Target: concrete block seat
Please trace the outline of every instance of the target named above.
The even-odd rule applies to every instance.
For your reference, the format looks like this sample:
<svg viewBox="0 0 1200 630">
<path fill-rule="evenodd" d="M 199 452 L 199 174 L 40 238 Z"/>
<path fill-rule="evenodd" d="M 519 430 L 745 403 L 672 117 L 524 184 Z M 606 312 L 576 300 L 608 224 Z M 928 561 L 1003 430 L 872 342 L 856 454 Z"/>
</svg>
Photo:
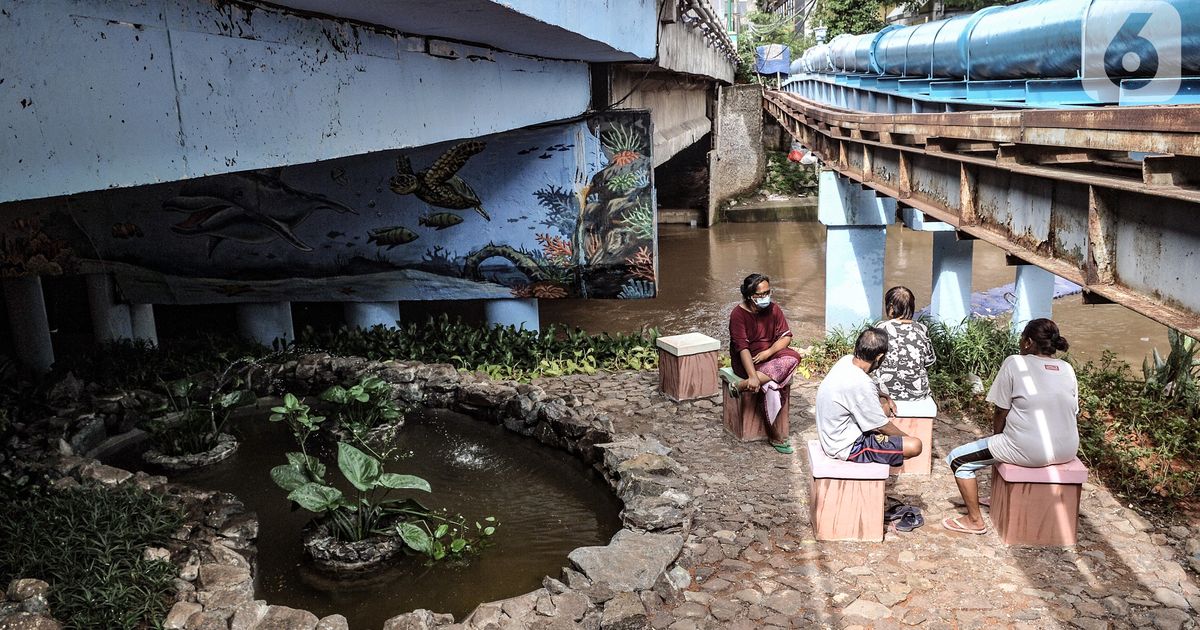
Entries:
<svg viewBox="0 0 1200 630">
<path fill-rule="evenodd" d="M 1038 468 L 1028 468 L 1000 462 L 993 467 L 991 503 L 991 520 L 1000 538 L 1006 545 L 1067 546 L 1076 544 L 1078 514 L 1082 485 L 1087 480 L 1088 470 L 1077 457 L 1068 463 Z"/>
<path fill-rule="evenodd" d="M 807 445 L 808 460 L 811 477 L 809 505 L 810 520 L 816 540 L 882 541 L 884 530 L 885 485 L 891 471 L 887 464 L 846 462 L 825 456 L 818 440 L 810 440 Z"/>
<path fill-rule="evenodd" d="M 903 466 L 892 467 L 893 474 L 905 474 L 930 475 L 932 462 L 932 440 L 933 424 L 938 412 L 937 404 L 931 397 L 913 401 L 896 401 L 896 416 L 892 421 L 900 429 L 906 433 L 921 440 L 924 448 L 919 456 L 906 460 Z"/>
<path fill-rule="evenodd" d="M 660 337 L 656 340 L 659 358 L 660 391 L 669 398 L 677 402 L 712 396 L 718 393 L 718 360 L 717 355 L 720 345 L 717 340 L 700 333 L 689 333 L 679 335 Z"/>
<path fill-rule="evenodd" d="M 743 379 L 737 376 L 730 367 L 720 369 L 719 373 L 722 384 L 722 413 L 724 426 L 728 432 L 741 441 L 755 441 L 768 439 L 766 418 L 762 393 L 743 392 L 736 398 L 730 394 L 730 389 Z M 780 435 L 789 435 L 790 395 L 790 385 L 779 390 L 781 401 L 781 408 L 776 420 Z"/>
</svg>

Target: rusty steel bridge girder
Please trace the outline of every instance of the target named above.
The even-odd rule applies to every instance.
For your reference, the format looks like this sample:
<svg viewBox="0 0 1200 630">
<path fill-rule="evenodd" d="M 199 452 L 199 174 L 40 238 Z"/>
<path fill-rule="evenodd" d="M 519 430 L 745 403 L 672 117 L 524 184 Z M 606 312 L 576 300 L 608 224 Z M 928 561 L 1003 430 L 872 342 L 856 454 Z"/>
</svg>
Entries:
<svg viewBox="0 0 1200 630">
<path fill-rule="evenodd" d="M 764 108 L 799 142 L 819 154 L 827 167 L 956 228 L 963 238 L 978 238 L 999 247 L 1010 256 L 1082 285 L 1086 302 L 1115 302 L 1194 337 L 1200 337 L 1200 106 L 970 112 L 937 114 L 869 114 L 827 106 L 789 93 L 770 91 L 764 95 Z M 1135 160 L 1130 153 L 1150 154 Z"/>
</svg>

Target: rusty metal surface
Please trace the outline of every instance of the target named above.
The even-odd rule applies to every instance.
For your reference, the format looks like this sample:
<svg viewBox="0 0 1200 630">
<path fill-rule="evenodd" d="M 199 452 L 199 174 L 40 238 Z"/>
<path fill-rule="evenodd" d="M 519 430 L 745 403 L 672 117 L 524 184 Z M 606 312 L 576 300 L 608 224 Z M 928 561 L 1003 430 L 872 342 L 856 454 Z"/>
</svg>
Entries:
<svg viewBox="0 0 1200 630">
<path fill-rule="evenodd" d="M 1200 293 L 1193 286 L 1200 273 L 1200 178 L 1195 157 L 1200 156 L 1200 106 L 1155 107 L 1057 111 L 1039 110 L 896 115 L 860 113 L 815 103 L 789 93 L 767 92 L 763 107 L 796 139 L 819 154 L 828 166 L 852 179 L 956 227 L 963 235 L 984 240 L 1016 257 L 1083 286 L 1090 300 L 1110 300 L 1194 336 L 1200 336 Z M 1148 166 L 1129 158 L 1129 151 L 1159 154 Z"/>
</svg>

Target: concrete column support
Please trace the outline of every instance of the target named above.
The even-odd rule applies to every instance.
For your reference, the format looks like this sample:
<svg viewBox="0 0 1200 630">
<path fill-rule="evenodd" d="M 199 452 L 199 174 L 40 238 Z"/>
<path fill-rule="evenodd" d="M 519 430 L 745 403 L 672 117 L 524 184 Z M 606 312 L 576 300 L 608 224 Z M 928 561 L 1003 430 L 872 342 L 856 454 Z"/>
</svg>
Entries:
<svg viewBox="0 0 1200 630">
<path fill-rule="evenodd" d="M 388 302 L 349 302 L 343 303 L 344 318 L 348 326 L 368 329 L 379 325 L 390 328 L 395 328 L 400 318 L 399 305 L 395 300 Z"/>
<path fill-rule="evenodd" d="M 275 302 L 273 303 L 246 303 L 238 304 L 236 311 L 238 330 L 243 338 L 270 347 L 278 339 L 290 342 L 295 340 L 290 302 Z"/>
<path fill-rule="evenodd" d="M 854 327 L 868 320 L 873 322 L 881 319 L 887 225 L 895 215 L 895 200 L 878 198 L 872 190 L 864 190 L 856 183 L 831 171 L 822 171 L 819 177 L 818 215 L 821 223 L 827 226 L 825 330 Z"/>
<path fill-rule="evenodd" d="M 95 340 L 100 343 L 105 343 L 133 339 L 132 324 L 129 305 L 117 302 L 115 283 L 109 274 L 88 274 L 85 279 Z"/>
<path fill-rule="evenodd" d="M 970 302 L 972 290 L 972 266 L 973 240 L 959 240 L 953 231 L 938 231 L 933 233 L 931 314 L 934 319 L 948 326 L 960 326 L 970 314 Z"/>
<path fill-rule="evenodd" d="M 39 276 L 26 276 L 0 280 L 2 290 L 17 360 L 25 367 L 39 374 L 47 373 L 54 362 L 54 355 L 41 281 Z"/>
<path fill-rule="evenodd" d="M 158 340 L 153 305 L 149 304 L 129 304 L 132 328 L 132 338 L 156 346 L 158 345 Z"/>
<path fill-rule="evenodd" d="M 1052 317 L 1052 309 L 1055 279 L 1054 274 L 1033 265 L 1021 265 L 1017 267 L 1014 292 L 1016 297 L 1012 318 L 1012 328 L 1017 334 L 1021 333 L 1028 322 L 1034 319 Z"/>
<path fill-rule="evenodd" d="M 540 324 L 538 306 L 538 300 L 534 298 L 525 299 L 513 298 L 488 300 L 485 303 L 485 316 L 488 324 L 496 326 L 512 326 L 529 330 L 540 331 Z"/>
</svg>

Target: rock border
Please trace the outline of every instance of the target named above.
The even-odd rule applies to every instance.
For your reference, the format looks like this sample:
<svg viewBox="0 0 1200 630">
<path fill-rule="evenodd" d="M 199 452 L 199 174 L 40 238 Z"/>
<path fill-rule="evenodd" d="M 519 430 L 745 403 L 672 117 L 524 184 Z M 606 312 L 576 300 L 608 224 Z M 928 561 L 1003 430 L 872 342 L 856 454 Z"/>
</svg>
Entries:
<svg viewBox="0 0 1200 630">
<path fill-rule="evenodd" d="M 217 444 L 206 452 L 174 456 L 166 455 L 153 448 L 146 450 L 142 455 L 142 459 L 146 462 L 174 472 L 183 472 L 193 470 L 218 463 L 230 457 L 237 451 L 239 444 L 235 437 L 226 433 L 219 433 L 217 440 Z"/>
<path fill-rule="evenodd" d="M 251 366 L 250 380 L 259 396 L 276 396 L 288 392 L 301 396 L 315 395 L 331 385 L 374 374 L 390 384 L 396 400 L 407 405 L 449 409 L 492 423 L 575 455 L 602 474 L 622 502 L 622 527 L 607 545 L 578 548 L 568 555 L 573 567 L 564 567 L 560 580 L 547 575 L 540 589 L 502 601 L 482 603 L 458 624 L 452 616 L 419 609 L 388 619 L 383 630 L 422 630 L 436 628 L 557 627 L 648 628 L 647 604 L 678 601 L 691 582 L 692 557 L 683 544 L 691 530 L 693 489 L 667 448 L 653 436 L 615 435 L 611 418 L 570 394 L 552 397 L 536 385 L 493 380 L 481 374 L 464 373 L 447 364 L 371 360 L 315 353 L 277 364 Z M 332 630 L 349 627 L 339 614 L 320 619 L 311 613 L 254 600 L 252 572 L 258 521 L 234 495 L 167 484 L 165 478 L 131 473 L 68 455 L 58 467 L 65 474 L 110 485 L 130 482 L 178 496 L 189 513 L 188 523 L 175 537 L 180 544 L 169 550 L 147 550 L 173 560 L 181 569 L 176 603 L 164 622 L 164 628 L 188 630 L 194 628 Z M 81 442 L 70 438 L 63 445 Z M 97 423 L 85 424 L 93 432 Z"/>
</svg>

